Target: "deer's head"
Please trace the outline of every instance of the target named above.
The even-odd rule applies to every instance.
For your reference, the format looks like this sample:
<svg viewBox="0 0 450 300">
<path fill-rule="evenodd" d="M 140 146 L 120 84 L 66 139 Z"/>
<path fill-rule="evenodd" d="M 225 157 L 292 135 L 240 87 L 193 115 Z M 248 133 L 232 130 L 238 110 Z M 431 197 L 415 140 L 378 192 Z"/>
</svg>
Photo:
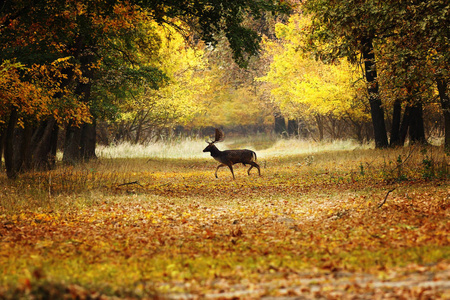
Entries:
<svg viewBox="0 0 450 300">
<path fill-rule="evenodd" d="M 223 140 L 224 136 L 224 132 L 216 128 L 215 131 L 215 138 L 214 140 L 209 142 L 207 140 L 208 146 L 202 151 L 205 152 L 211 152 L 218 148 L 214 145 L 215 143 Z"/>
</svg>

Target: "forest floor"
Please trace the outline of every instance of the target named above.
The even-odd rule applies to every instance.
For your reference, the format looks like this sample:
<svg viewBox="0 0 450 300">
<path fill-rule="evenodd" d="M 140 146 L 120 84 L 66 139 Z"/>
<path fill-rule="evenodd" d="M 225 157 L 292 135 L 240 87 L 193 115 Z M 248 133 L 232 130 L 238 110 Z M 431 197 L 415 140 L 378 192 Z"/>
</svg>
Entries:
<svg viewBox="0 0 450 300">
<path fill-rule="evenodd" d="M 322 152 L 311 155 L 260 156 L 261 178 L 253 168 L 251 176 L 246 175 L 247 168 L 236 166 L 234 181 L 228 169 L 220 168 L 217 180 L 214 175 L 217 163 L 209 157 L 198 159 L 102 159 L 77 167 L 60 167 L 50 172 L 24 174 L 14 181 L 0 177 L 0 299 L 34 298 L 39 299 L 59 298 L 104 299 L 114 298 L 205 299 L 450 299 L 450 197 L 448 156 L 437 151 L 400 150 L 363 150 Z"/>
</svg>

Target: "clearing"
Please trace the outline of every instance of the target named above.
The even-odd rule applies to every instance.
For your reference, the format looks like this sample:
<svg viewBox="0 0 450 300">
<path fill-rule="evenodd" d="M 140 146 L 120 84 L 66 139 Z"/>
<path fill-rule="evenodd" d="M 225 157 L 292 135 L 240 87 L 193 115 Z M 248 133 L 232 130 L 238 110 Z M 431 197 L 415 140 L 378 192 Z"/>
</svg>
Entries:
<svg viewBox="0 0 450 300">
<path fill-rule="evenodd" d="M 229 169 L 219 169 L 219 179 L 213 178 L 217 163 L 209 156 L 193 158 L 104 158 L 79 167 L 62 167 L 50 172 L 24 174 L 14 183 L 1 176 L 0 215 L 0 298 L 13 299 L 21 297 L 106 299 L 110 297 L 188 299 L 356 299 L 401 299 L 405 298 L 444 299 L 450 297 L 449 222 L 450 194 L 447 156 L 438 148 L 413 150 L 407 148 L 396 150 L 380 150 L 360 149 L 298 154 L 258 152 L 262 176 L 247 176 L 245 167 L 235 167 L 236 180 L 232 180 Z"/>
</svg>

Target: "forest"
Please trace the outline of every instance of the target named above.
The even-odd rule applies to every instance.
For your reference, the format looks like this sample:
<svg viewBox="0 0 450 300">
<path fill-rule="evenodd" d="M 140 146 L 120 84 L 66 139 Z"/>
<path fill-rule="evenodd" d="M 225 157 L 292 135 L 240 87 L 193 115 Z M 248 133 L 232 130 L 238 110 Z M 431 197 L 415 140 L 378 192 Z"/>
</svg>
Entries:
<svg viewBox="0 0 450 300">
<path fill-rule="evenodd" d="M 448 298 L 450 291 L 448 219 L 450 204 L 450 95 L 450 4 L 443 0 L 416 1 L 356 0 L 232 0 L 160 0 L 0 0 L 0 299 L 37 298 L 107 299 L 111 298 L 152 299 L 278 299 L 355 299 Z M 232 175 L 227 168 L 216 169 L 219 163 L 202 150 L 212 142 L 216 127 L 226 134 L 216 145 L 220 150 L 249 148 L 253 151 L 262 175 L 236 164 Z"/>
<path fill-rule="evenodd" d="M 95 157 L 96 143 L 110 144 L 123 142 L 146 143 L 175 135 L 204 136 L 207 128 L 220 127 L 245 134 L 272 133 L 318 140 L 355 139 L 361 142 L 374 141 L 377 148 L 435 141 L 449 147 L 449 106 L 448 87 L 449 45 L 448 6 L 445 1 L 409 2 L 364 1 L 364 5 L 329 1 L 243 3 L 164 1 L 160 3 L 108 1 L 37 1 L 30 6 L 27 1 L 3 1 L 1 15 L 2 56 L 0 89 L 2 109 L 0 117 L 2 148 L 6 171 L 10 178 L 32 169 L 51 169 L 55 164 L 56 151 L 61 151 L 65 162 L 74 163 Z"/>
</svg>

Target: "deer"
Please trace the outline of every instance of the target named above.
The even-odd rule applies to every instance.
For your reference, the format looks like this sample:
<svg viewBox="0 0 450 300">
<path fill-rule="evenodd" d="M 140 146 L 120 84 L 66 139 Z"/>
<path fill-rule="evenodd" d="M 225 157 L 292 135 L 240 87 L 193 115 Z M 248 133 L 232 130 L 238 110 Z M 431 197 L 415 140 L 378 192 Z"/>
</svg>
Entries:
<svg viewBox="0 0 450 300">
<path fill-rule="evenodd" d="M 224 132 L 216 128 L 215 131 L 215 140 L 208 142 L 207 140 L 208 146 L 202 152 L 210 152 L 212 157 L 216 160 L 221 163 L 216 169 L 215 173 L 215 177 L 218 178 L 217 173 L 219 168 L 226 166 L 230 169 L 234 180 L 235 178 L 234 172 L 232 166 L 233 164 L 242 163 L 245 167 L 247 164 L 251 166 L 250 167 L 247 172 L 250 176 L 250 170 L 254 167 L 258 169 L 259 176 L 261 176 L 260 167 L 256 162 L 257 156 L 255 152 L 251 150 L 246 149 L 234 150 L 229 150 L 221 151 L 216 147 L 215 143 L 222 141 L 224 138 Z"/>
</svg>

